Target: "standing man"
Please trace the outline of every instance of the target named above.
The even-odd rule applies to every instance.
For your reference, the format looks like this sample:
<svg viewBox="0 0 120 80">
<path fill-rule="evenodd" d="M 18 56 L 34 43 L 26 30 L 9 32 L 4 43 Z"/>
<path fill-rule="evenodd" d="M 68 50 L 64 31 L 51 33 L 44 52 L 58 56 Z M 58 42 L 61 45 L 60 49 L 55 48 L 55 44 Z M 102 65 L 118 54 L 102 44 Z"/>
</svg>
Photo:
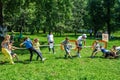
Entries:
<svg viewBox="0 0 120 80">
<path fill-rule="evenodd" d="M 80 57 L 81 57 L 80 52 L 82 48 L 82 42 L 85 42 L 83 43 L 85 47 L 86 43 L 86 38 L 87 38 L 86 34 L 82 34 L 84 35 L 78 37 L 77 42 L 77 49 L 78 47 L 77 56 Z"/>
<path fill-rule="evenodd" d="M 51 48 L 54 54 L 54 37 L 52 33 L 53 32 L 49 32 L 48 36 L 47 34 L 47 39 L 49 47 L 49 53 L 51 50 Z"/>
</svg>

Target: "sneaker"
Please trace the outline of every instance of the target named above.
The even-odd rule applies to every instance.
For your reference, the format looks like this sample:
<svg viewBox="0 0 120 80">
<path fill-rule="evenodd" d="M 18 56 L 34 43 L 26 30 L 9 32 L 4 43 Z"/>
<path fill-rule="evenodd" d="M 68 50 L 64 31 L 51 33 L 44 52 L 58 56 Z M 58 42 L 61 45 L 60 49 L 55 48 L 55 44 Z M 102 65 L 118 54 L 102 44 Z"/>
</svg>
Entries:
<svg viewBox="0 0 120 80">
<path fill-rule="evenodd" d="M 94 56 L 91 56 L 91 58 L 94 58 Z"/>
<path fill-rule="evenodd" d="M 67 55 L 65 55 L 64 58 L 67 59 Z"/>
<path fill-rule="evenodd" d="M 47 58 L 43 58 L 42 61 L 45 61 L 46 59 Z"/>
<path fill-rule="evenodd" d="M 56 54 L 56 52 L 52 53 L 55 54 Z"/>
<path fill-rule="evenodd" d="M 79 58 L 81 58 L 81 55 L 78 55 Z"/>
<path fill-rule="evenodd" d="M 13 62 L 11 63 L 9 64 L 16 64 Z"/>
</svg>

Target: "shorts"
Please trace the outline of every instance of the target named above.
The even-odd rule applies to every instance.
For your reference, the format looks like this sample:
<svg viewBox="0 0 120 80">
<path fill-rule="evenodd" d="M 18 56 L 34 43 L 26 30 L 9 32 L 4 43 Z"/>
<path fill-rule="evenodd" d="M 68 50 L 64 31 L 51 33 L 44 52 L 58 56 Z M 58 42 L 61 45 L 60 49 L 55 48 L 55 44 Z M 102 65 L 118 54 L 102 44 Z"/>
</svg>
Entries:
<svg viewBox="0 0 120 80">
<path fill-rule="evenodd" d="M 70 49 L 69 48 L 65 48 L 66 55 L 67 54 L 71 53 L 70 52 Z"/>
<path fill-rule="evenodd" d="M 12 57 L 15 53 L 13 52 L 11 52 Z"/>
<path fill-rule="evenodd" d="M 94 49 L 93 52 L 99 51 L 98 50 L 98 49 Z"/>
<path fill-rule="evenodd" d="M 113 56 L 111 57 L 115 56 L 110 52 L 106 52 L 105 54 L 105 58 L 109 57 L 107 56 Z"/>
<path fill-rule="evenodd" d="M 78 48 L 82 48 L 82 44 L 78 44 Z"/>
</svg>

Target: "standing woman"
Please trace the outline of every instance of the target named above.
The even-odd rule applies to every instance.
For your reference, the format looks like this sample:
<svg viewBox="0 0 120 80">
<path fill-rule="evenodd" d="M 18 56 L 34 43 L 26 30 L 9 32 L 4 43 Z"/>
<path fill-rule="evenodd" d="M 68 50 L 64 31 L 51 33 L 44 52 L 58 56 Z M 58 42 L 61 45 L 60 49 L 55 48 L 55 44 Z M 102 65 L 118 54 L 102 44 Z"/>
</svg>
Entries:
<svg viewBox="0 0 120 80">
<path fill-rule="evenodd" d="M 47 37 L 49 48 L 49 53 L 51 50 L 51 48 L 54 54 L 54 37 L 52 33 L 53 32 L 49 32 L 48 36 Z"/>
<path fill-rule="evenodd" d="M 9 47 L 10 39 L 10 35 L 6 35 L 4 39 L 1 44 L 2 48 L 2 52 L 5 57 L 5 58 L 9 60 L 11 64 L 14 64 L 12 57 L 9 50 L 8 51 Z"/>
</svg>

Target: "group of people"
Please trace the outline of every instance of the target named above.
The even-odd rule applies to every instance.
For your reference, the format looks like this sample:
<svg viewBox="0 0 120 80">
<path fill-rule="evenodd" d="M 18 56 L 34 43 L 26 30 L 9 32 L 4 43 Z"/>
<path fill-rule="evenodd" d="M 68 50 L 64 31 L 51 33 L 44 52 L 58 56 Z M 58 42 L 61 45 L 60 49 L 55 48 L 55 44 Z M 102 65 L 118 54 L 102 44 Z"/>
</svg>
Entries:
<svg viewBox="0 0 120 80">
<path fill-rule="evenodd" d="M 87 38 L 86 34 L 83 34 L 81 37 L 80 35 L 76 41 L 78 41 L 76 43 L 77 47 L 77 51 L 76 56 L 81 57 L 80 51 L 82 50 L 84 44 L 85 47 L 86 45 L 86 38 Z M 70 43 L 68 37 L 66 37 L 64 41 L 63 40 L 62 45 L 64 45 L 64 49 L 66 53 L 65 56 L 65 58 L 69 57 L 72 58 L 71 54 L 70 53 L 70 46 L 72 46 L 68 43 Z"/>
<path fill-rule="evenodd" d="M 91 58 L 94 58 L 96 54 L 100 51 L 102 52 L 104 57 L 107 58 L 116 58 L 120 55 L 116 54 L 120 51 L 120 47 L 119 46 L 115 46 L 115 45 L 109 50 L 105 49 L 102 45 L 99 44 L 99 41 L 96 40 L 93 46 L 93 51 L 91 55 Z"/>
<path fill-rule="evenodd" d="M 21 48 L 23 44 L 24 46 L 25 44 L 26 49 L 30 52 L 30 62 L 32 62 L 33 53 L 34 51 L 37 55 L 36 59 L 37 61 L 40 57 L 41 61 L 43 61 L 47 59 L 43 57 L 42 54 L 41 49 L 40 51 L 40 46 L 39 39 L 35 38 L 35 39 L 31 41 L 29 37 L 25 37 L 23 42 L 20 45 Z M 14 64 L 13 58 L 16 58 L 18 62 L 18 60 L 19 60 L 17 55 L 11 50 L 16 49 L 21 49 L 19 48 L 18 48 L 12 45 L 13 43 L 14 42 L 10 40 L 10 35 L 6 35 L 4 39 L 1 44 L 2 48 L 2 52 L 5 57 L 3 58 L 6 58 L 11 62 L 9 63 Z M 99 42 L 97 41 L 96 41 L 93 47 L 93 51 L 91 57 L 91 58 L 95 57 L 96 53 L 98 53 L 100 51 L 102 52 L 105 58 L 109 56 L 116 57 L 118 56 L 117 53 L 118 50 L 120 50 L 120 47 L 112 46 L 114 47 L 110 50 L 106 50 L 104 47 L 100 46 Z M 82 50 L 84 44 L 85 47 L 86 45 L 86 38 L 87 38 L 86 34 L 82 34 L 81 37 L 80 35 L 76 41 L 77 51 L 76 55 L 77 57 L 81 57 L 80 51 Z M 72 58 L 70 51 L 71 49 L 70 50 L 71 46 L 70 48 L 71 45 L 68 43 L 70 42 L 68 37 L 66 37 L 64 41 L 63 40 L 61 44 L 64 46 L 65 54 L 65 58 Z M 55 53 L 54 46 L 54 37 L 51 31 L 47 36 L 47 39 L 49 47 L 49 52 L 51 52 L 51 49 L 53 53 Z M 6 59 L 2 59 L 4 60 Z"/>
<path fill-rule="evenodd" d="M 10 35 L 6 35 L 4 39 L 1 44 L 2 49 L 1 50 L 4 56 L 4 59 L 2 59 L 4 63 L 6 59 L 8 59 L 10 63 L 10 64 L 14 64 L 13 58 L 16 58 L 18 62 L 18 59 L 19 61 L 17 54 L 16 54 L 12 51 L 15 49 L 22 49 L 14 46 L 13 45 L 13 41 L 11 40 L 11 36 Z M 47 60 L 45 59 L 47 58 L 43 58 L 42 53 L 40 49 L 40 46 L 39 39 L 35 38 L 32 42 L 29 37 L 25 37 L 24 40 L 20 45 L 21 48 L 23 44 L 24 46 L 25 44 L 26 49 L 30 52 L 30 62 L 32 62 L 33 53 L 34 51 L 37 55 L 36 59 L 37 61 L 40 57 L 41 61 Z M 52 32 L 51 31 L 47 37 L 48 43 L 49 46 L 50 44 L 49 49 L 49 53 L 51 50 L 51 48 L 54 54 L 54 48 L 53 43 L 54 45 L 54 40 Z"/>
</svg>

